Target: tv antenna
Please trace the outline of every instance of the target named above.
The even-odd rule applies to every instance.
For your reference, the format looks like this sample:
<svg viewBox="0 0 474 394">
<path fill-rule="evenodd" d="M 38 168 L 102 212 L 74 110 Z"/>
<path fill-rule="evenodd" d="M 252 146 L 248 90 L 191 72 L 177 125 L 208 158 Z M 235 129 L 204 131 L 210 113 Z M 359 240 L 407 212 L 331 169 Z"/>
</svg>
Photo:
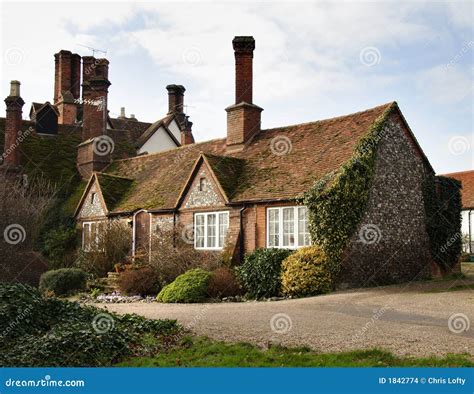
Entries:
<svg viewBox="0 0 474 394">
<path fill-rule="evenodd" d="M 77 45 L 88 49 L 92 51 L 92 56 L 96 57 L 95 56 L 96 53 L 101 53 L 105 56 L 107 55 L 107 51 L 102 50 L 98 49 L 85 45 L 81 44 L 77 44 Z"/>
<path fill-rule="evenodd" d="M 196 106 L 188 105 L 183 105 L 184 109 L 184 112 L 186 116 L 187 114 L 187 109 L 190 108 L 196 108 Z"/>
</svg>

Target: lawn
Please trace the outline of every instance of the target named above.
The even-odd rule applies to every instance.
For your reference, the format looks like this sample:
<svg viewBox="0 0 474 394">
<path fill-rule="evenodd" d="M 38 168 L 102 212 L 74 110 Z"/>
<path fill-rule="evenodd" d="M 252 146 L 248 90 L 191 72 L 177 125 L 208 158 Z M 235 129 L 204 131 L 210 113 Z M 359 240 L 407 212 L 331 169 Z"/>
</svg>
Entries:
<svg viewBox="0 0 474 394">
<path fill-rule="evenodd" d="M 215 341 L 201 337 L 186 337 L 178 347 L 151 357 L 128 358 L 117 366 L 144 367 L 474 367 L 474 362 L 469 355 L 451 355 L 441 358 L 434 357 L 426 358 L 420 358 L 398 357 L 387 351 L 375 349 L 336 353 L 320 353 L 312 351 L 308 348 L 287 348 L 279 346 L 273 346 L 266 350 L 244 343 L 231 344 Z"/>
</svg>

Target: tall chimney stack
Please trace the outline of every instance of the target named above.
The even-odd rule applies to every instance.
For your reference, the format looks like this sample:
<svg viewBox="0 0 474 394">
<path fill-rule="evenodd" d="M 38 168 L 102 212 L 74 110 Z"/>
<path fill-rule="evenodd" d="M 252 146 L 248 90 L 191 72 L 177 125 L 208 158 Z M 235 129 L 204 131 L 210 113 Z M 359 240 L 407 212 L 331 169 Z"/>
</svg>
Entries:
<svg viewBox="0 0 474 394">
<path fill-rule="evenodd" d="M 171 84 L 166 86 L 166 88 L 168 91 L 168 102 L 169 106 L 168 115 L 174 114 L 180 124 L 183 128 L 185 124 L 184 103 L 184 97 L 185 87 L 181 85 Z"/>
<path fill-rule="evenodd" d="M 109 137 L 105 135 L 108 115 L 107 104 L 108 88 L 111 84 L 108 78 L 108 68 L 109 62 L 105 59 L 97 59 L 91 56 L 83 57 L 83 94 L 82 98 L 83 114 L 83 133 L 82 137 L 83 141 L 78 147 L 77 162 L 77 167 L 80 174 L 83 179 L 89 179 L 93 172 L 100 171 L 110 163 L 114 147 L 114 141 Z"/>
<path fill-rule="evenodd" d="M 18 148 L 21 138 L 22 114 L 22 108 L 25 103 L 24 102 L 20 95 L 20 82 L 15 80 L 11 82 L 9 96 L 5 99 L 6 107 L 6 119 L 4 144 L 3 163 L 9 166 L 15 167 L 20 165 L 20 152 Z"/>
<path fill-rule="evenodd" d="M 72 54 L 70 51 L 62 50 L 55 54 L 55 77 L 54 104 L 58 109 L 59 114 L 58 121 L 59 124 L 71 124 L 75 123 L 77 115 L 78 100 L 80 96 L 81 58 L 78 54 Z"/>
<path fill-rule="evenodd" d="M 260 130 L 261 112 L 263 109 L 253 104 L 253 54 L 255 47 L 255 41 L 253 37 L 249 36 L 237 36 L 232 40 L 235 58 L 235 104 L 227 108 L 227 151 L 237 151 L 242 150 L 245 146 Z"/>
<path fill-rule="evenodd" d="M 97 59 L 91 56 L 83 57 L 83 94 L 82 98 L 83 110 L 83 141 L 105 134 L 108 114 L 107 108 L 108 94 L 108 89 L 111 84 L 108 78 L 108 69 L 109 63 L 107 59 Z"/>
</svg>

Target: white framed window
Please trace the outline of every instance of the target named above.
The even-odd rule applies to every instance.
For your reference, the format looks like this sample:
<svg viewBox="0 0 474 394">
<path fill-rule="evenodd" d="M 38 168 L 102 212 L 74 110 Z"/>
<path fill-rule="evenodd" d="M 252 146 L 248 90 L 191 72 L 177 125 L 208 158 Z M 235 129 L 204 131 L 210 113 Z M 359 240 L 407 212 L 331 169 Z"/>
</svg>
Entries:
<svg viewBox="0 0 474 394">
<path fill-rule="evenodd" d="M 280 248 L 295 249 L 301 247 L 311 245 L 308 227 L 308 211 L 306 206 L 290 206 L 288 207 L 283 207 L 267 208 L 267 247 L 274 248 Z"/>
<path fill-rule="evenodd" d="M 194 217 L 194 244 L 196 249 L 202 249 L 219 250 L 224 247 L 225 239 L 229 226 L 229 212 L 224 212 L 196 213 Z"/>
</svg>

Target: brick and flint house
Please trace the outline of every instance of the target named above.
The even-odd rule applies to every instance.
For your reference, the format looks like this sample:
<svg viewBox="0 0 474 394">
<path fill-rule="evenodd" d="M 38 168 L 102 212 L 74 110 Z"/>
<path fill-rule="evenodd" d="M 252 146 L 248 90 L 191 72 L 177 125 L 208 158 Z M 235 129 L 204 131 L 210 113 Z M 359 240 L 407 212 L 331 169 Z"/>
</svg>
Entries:
<svg viewBox="0 0 474 394">
<path fill-rule="evenodd" d="M 93 247 L 103 226 L 111 221 L 122 221 L 133 228 L 133 253 L 143 252 L 149 256 L 153 253 L 153 238 L 165 229 L 178 229 L 195 249 L 223 253 L 234 262 L 239 262 L 244 255 L 258 248 L 297 248 L 311 244 L 310 213 L 302 198 L 321 180 L 336 175 L 354 161 L 354 156 L 369 133 L 377 126 L 380 130 L 370 148 L 376 152 L 372 179 L 367 189 L 368 198 L 356 227 L 344 246 L 341 282 L 352 285 L 395 282 L 425 277 L 436 271 L 426 223 L 423 189 L 424 178 L 434 175 L 434 171 L 409 127 L 397 104 L 393 102 L 348 115 L 307 123 L 269 129 L 261 129 L 262 108 L 253 103 L 253 60 L 255 45 L 254 37 L 235 37 L 233 41 L 235 60 L 235 102 L 227 108 L 227 132 L 224 138 L 195 143 L 191 130 L 191 124 L 183 112 L 183 86 L 168 85 L 169 107 L 167 116 L 152 124 L 145 124 L 124 117 L 112 118 L 107 114 L 108 62 L 104 59 L 83 58 L 83 101 L 77 105 L 78 91 L 75 81 L 78 74 L 77 60 L 68 61 L 64 72 L 61 65 L 62 50 L 57 56 L 55 104 L 33 105 L 31 122 L 21 122 L 21 99 L 15 82 L 7 102 L 5 149 L 15 142 L 19 127 L 24 132 L 31 124 L 38 129 L 39 115 L 48 111 L 48 129 L 54 131 L 58 118 L 57 135 L 76 136 L 77 168 L 82 178 L 81 195 L 74 216 L 82 233 L 82 246 L 85 251 Z M 27 165 L 34 150 L 24 142 L 14 155 L 7 155 L 5 160 L 14 165 Z M 55 147 L 59 142 L 36 132 L 34 136 Z M 93 104 L 99 101 L 104 105 L 100 112 Z M 338 220 L 343 220 L 348 211 L 338 213 Z M 75 157 L 66 155 L 69 162 Z"/>
<path fill-rule="evenodd" d="M 183 236 L 188 237 L 196 249 L 219 251 L 237 261 L 256 248 L 285 248 L 294 249 L 311 244 L 308 209 L 302 202 L 302 197 L 317 181 L 338 170 L 352 157 L 357 146 L 375 124 L 383 119 L 383 129 L 377 142 L 377 157 L 369 201 L 357 229 L 347 244 L 344 254 L 346 263 L 341 281 L 353 285 L 362 283 L 368 274 L 385 282 L 406 280 L 429 275 L 433 266 L 426 227 L 422 187 L 423 179 L 434 172 L 396 103 L 390 103 L 349 115 L 307 123 L 270 129 L 261 129 L 262 108 L 253 103 L 252 86 L 252 67 L 255 42 L 252 37 L 236 37 L 233 41 L 235 60 L 235 103 L 227 107 L 227 134 L 225 138 L 190 144 L 163 152 L 116 160 L 90 178 L 75 215 L 83 231 L 84 248 L 94 241 L 102 223 L 111 220 L 124 220 L 133 227 L 133 249 L 153 253 L 153 237 L 162 229 L 172 227 L 184 229 Z M 366 243 L 363 236 L 371 238 Z"/>
</svg>

